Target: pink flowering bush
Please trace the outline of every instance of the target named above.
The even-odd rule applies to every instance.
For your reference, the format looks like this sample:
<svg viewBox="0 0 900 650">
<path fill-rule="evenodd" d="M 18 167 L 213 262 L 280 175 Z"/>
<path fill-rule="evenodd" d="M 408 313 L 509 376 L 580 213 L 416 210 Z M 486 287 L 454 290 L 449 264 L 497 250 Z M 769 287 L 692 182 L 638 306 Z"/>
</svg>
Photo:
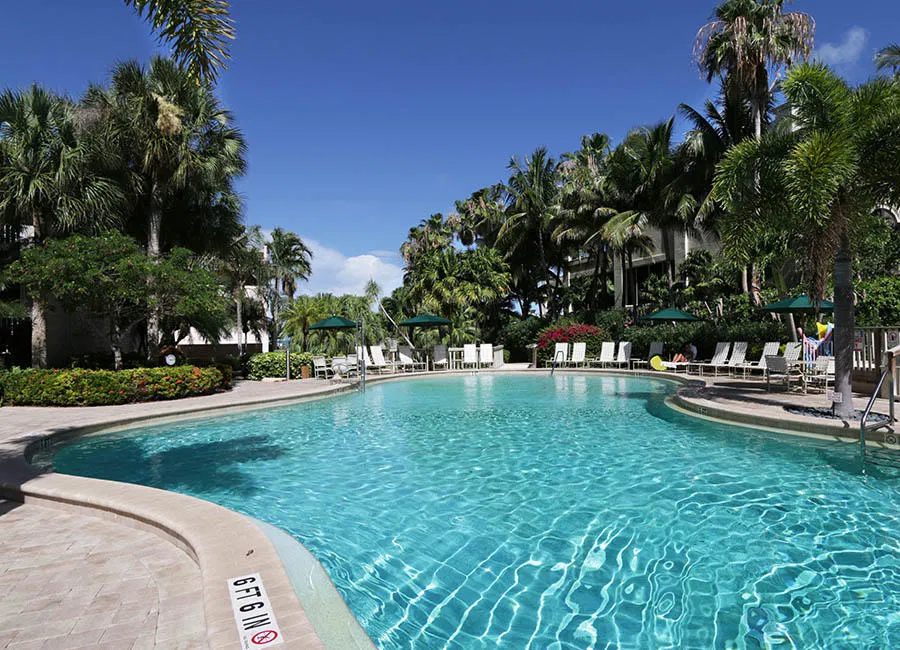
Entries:
<svg viewBox="0 0 900 650">
<path fill-rule="evenodd" d="M 563 325 L 555 325 L 543 330 L 539 333 L 537 341 L 538 351 L 538 360 L 540 364 L 552 359 L 556 343 L 565 343 L 586 342 L 586 358 L 599 357 L 602 343 L 605 339 L 605 334 L 604 330 L 596 326 L 574 323 Z"/>
</svg>

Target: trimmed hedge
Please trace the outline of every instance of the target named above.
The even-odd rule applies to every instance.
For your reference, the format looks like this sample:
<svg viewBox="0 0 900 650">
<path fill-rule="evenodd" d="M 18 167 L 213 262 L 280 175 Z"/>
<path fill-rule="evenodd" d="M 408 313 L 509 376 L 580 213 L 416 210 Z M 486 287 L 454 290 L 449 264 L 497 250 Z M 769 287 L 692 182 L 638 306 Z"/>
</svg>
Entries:
<svg viewBox="0 0 900 650">
<path fill-rule="evenodd" d="M 143 368 L 118 371 L 75 369 L 54 370 L 20 369 L 0 373 L 0 399 L 7 405 L 58 406 L 97 406 L 173 399 L 208 394 L 229 385 L 218 368 L 200 368 L 192 366 L 176 366 L 169 368 Z"/>
<path fill-rule="evenodd" d="M 265 353 L 258 353 L 249 358 L 247 365 L 249 373 L 247 378 L 253 380 L 259 380 L 263 378 L 282 378 L 286 376 L 286 355 L 284 351 L 276 351 Z M 292 377 L 300 377 L 300 366 L 305 365 L 312 369 L 312 353 L 303 353 L 291 352 L 291 371 Z"/>
</svg>

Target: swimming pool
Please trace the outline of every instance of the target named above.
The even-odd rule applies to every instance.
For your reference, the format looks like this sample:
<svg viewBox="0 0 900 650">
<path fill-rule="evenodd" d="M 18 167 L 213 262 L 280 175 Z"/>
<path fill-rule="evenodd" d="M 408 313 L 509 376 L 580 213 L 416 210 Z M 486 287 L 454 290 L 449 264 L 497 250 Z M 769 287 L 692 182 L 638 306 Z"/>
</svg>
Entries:
<svg viewBox="0 0 900 650">
<path fill-rule="evenodd" d="M 57 471 L 144 484 L 190 494 L 263 519 L 291 533 L 316 555 L 375 644 L 383 649 L 490 648 L 900 648 L 900 480 L 858 472 L 855 447 L 721 425 L 680 414 L 663 404 L 673 385 L 649 378 L 567 375 L 554 376 L 485 375 L 373 384 L 366 392 L 311 403 L 84 438 L 58 449 L 54 459 Z"/>
</svg>

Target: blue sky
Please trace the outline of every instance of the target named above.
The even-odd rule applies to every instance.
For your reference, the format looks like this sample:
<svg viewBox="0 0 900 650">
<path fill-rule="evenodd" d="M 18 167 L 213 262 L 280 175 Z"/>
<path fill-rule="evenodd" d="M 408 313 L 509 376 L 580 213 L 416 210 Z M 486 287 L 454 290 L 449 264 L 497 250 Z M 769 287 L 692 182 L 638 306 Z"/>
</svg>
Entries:
<svg viewBox="0 0 900 650">
<path fill-rule="evenodd" d="M 235 0 L 233 10 L 238 35 L 229 69 L 223 76 L 218 90 L 248 138 L 250 172 L 239 186 L 247 205 L 246 221 L 270 228 L 278 225 L 299 232 L 315 249 L 314 276 L 305 291 L 353 291 L 372 276 L 388 291 L 401 280 L 397 251 L 410 227 L 433 212 L 446 212 L 477 188 L 502 180 L 510 154 L 524 155 L 543 144 L 555 154 L 577 148 L 582 134 L 603 130 L 618 139 L 631 127 L 666 119 L 682 101 L 698 106 L 711 91 L 690 63 L 693 36 L 709 16 L 715 3 L 707 0 L 638 0 L 628 3 L 559 0 L 553 3 L 518 0 L 376 3 L 357 1 Z M 4 85 L 16 88 L 35 81 L 77 97 L 89 82 L 104 82 L 112 63 L 129 58 L 146 59 L 158 49 L 147 27 L 119 0 L 44 0 L 5 3 L 0 51 Z M 872 54 L 881 46 L 900 39 L 900 4 L 895 0 L 864 0 L 857 2 L 799 0 L 790 9 L 811 11 L 817 23 L 817 54 L 854 82 L 873 75 Z"/>
</svg>

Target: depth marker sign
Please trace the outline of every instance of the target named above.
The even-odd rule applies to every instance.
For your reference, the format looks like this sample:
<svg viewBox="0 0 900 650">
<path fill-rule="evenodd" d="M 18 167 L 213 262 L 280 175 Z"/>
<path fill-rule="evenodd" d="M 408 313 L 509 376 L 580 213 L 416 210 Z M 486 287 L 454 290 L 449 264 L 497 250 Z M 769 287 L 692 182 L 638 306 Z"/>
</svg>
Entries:
<svg viewBox="0 0 900 650">
<path fill-rule="evenodd" d="M 235 619 L 241 640 L 241 647 L 245 650 L 257 648 L 268 648 L 284 643 L 261 579 L 260 574 L 256 573 L 227 580 Z"/>
</svg>

